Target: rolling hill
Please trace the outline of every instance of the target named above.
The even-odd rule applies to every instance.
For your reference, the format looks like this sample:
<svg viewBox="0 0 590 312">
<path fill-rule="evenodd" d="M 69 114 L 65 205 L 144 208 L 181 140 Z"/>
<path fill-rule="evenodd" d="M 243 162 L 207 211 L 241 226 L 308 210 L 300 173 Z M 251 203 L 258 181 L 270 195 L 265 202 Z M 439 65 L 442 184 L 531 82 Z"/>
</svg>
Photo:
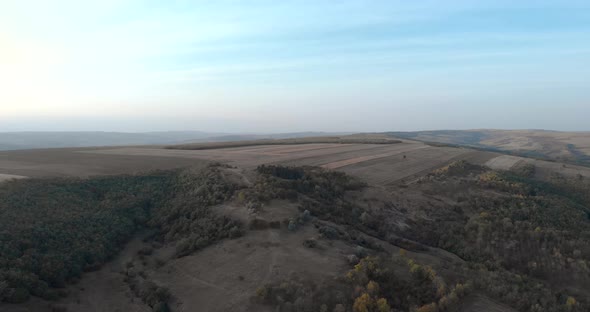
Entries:
<svg viewBox="0 0 590 312">
<path fill-rule="evenodd" d="M 590 132 L 565 132 L 541 130 L 502 130 L 485 129 L 481 130 L 449 130 L 402 132 L 388 132 L 395 137 L 416 140 L 424 142 L 437 143 L 473 147 L 488 150 L 508 153 L 521 156 L 539 158 L 549 160 L 566 162 L 590 166 Z"/>
</svg>

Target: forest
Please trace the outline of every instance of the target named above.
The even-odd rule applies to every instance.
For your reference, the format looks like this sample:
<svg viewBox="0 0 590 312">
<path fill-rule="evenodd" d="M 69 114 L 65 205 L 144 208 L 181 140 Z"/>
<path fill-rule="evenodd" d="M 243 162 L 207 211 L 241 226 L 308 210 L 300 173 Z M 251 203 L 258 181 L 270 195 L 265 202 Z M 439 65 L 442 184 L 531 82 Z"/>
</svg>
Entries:
<svg viewBox="0 0 590 312">
<path fill-rule="evenodd" d="M 0 189 L 0 299 L 6 302 L 17 303 L 26 301 L 31 295 L 50 300 L 65 296 L 64 286 L 80 278 L 83 272 L 95 270 L 118 253 L 126 242 L 141 228 L 150 228 L 155 230 L 156 239 L 164 241 L 179 241 L 179 255 L 184 255 L 203 247 L 219 239 L 239 236 L 241 225 L 234 221 L 212 213 L 209 207 L 230 197 L 236 187 L 225 181 L 218 166 L 213 165 L 203 170 L 183 170 L 154 172 L 145 174 L 98 177 L 86 179 L 27 179 L 4 184 Z"/>
<path fill-rule="evenodd" d="M 590 183 L 583 178 L 566 178 L 556 175 L 547 181 L 535 179 L 535 166 L 523 166 L 511 171 L 497 171 L 458 160 L 411 183 L 378 190 L 355 177 L 339 172 L 320 168 L 261 165 L 254 171 L 252 184 L 239 184 L 227 176 L 232 169 L 218 164 L 201 169 L 188 169 L 82 179 L 27 179 L 5 183 L 0 189 L 0 297 L 4 302 L 21 303 L 33 296 L 53 300 L 68 295 L 64 287 L 115 257 L 128 241 L 141 230 L 149 230 L 152 245 L 175 246 L 173 258 L 185 257 L 221 240 L 240 237 L 248 230 L 239 222 L 213 210 L 214 205 L 231 202 L 254 213 L 273 200 L 292 201 L 300 211 L 273 229 L 296 235 L 303 227 L 314 227 L 321 236 L 303 241 L 306 248 L 318 248 L 318 240 L 339 241 L 354 248 L 354 254 L 347 256 L 350 268 L 332 280 L 306 279 L 295 276 L 279 282 L 261 284 L 252 296 L 252 301 L 286 311 L 384 312 L 389 311 L 458 311 L 470 296 L 484 295 L 520 311 L 589 311 L 590 299 Z M 155 311 L 169 311 L 168 302 L 173 296 L 167 288 L 153 282 L 130 267 L 125 275 L 125 280 L 134 294 Z M 439 255 L 442 250 L 456 258 L 451 267 L 423 260 L 420 255 Z M 149 255 L 153 250 L 141 250 L 141 254 Z"/>
<path fill-rule="evenodd" d="M 431 266 L 419 264 L 405 254 L 388 256 L 379 245 L 365 244 L 364 250 L 358 254 L 359 262 L 336 284 L 332 281 L 325 285 L 317 281 L 288 280 L 281 284 L 263 285 L 256 293 L 260 301 L 294 311 L 455 311 L 460 305 L 460 299 L 469 292 L 483 293 L 520 311 L 588 311 L 590 295 L 587 291 L 590 280 L 590 184 L 582 179 L 568 179 L 556 176 L 550 181 L 541 181 L 534 178 L 535 167 L 525 166 L 513 171 L 501 172 L 459 161 L 436 171 L 421 179 L 413 186 L 406 186 L 406 190 L 419 192 L 427 201 L 414 207 L 396 207 L 408 214 L 409 228 L 394 228 L 395 216 L 386 209 L 368 209 L 355 199 L 354 193 L 367 186 L 349 176 L 316 168 L 258 167 L 263 176 L 259 181 L 262 200 L 273 198 L 290 198 L 299 203 L 300 211 L 309 211 L 314 218 L 345 225 L 350 233 L 331 234 L 332 239 L 349 239 L 356 230 L 391 244 L 421 253 L 433 248 L 439 248 L 461 257 L 462 265 L 451 274 L 438 274 Z M 320 232 L 333 233 L 337 231 L 321 227 Z M 356 245 L 362 246 L 362 242 L 354 241 Z"/>
</svg>

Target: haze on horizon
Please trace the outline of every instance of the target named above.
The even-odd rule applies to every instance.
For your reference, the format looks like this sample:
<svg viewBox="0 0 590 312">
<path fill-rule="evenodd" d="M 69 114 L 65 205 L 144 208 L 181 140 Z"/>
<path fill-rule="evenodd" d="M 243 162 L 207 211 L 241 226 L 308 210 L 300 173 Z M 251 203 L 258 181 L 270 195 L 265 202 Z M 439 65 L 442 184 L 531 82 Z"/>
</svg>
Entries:
<svg viewBox="0 0 590 312">
<path fill-rule="evenodd" d="M 196 130 L 219 132 L 372 131 L 438 129 L 501 128 L 518 129 L 589 130 L 590 102 L 590 2 L 586 1 L 365 1 L 154 1 L 116 0 L 88 1 L 50 1 L 6 0 L 0 3 L 0 131 L 129 131 Z"/>
</svg>

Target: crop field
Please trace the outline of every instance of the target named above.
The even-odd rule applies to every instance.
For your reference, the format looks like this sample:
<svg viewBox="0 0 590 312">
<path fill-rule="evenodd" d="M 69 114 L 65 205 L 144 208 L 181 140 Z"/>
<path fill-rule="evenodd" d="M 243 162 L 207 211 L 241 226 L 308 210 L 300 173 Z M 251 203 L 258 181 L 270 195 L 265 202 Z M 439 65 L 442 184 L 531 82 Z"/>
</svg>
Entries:
<svg viewBox="0 0 590 312">
<path fill-rule="evenodd" d="M 0 152 L 0 175 L 15 175 L 27 177 L 84 177 L 100 175 L 123 174 L 130 174 L 154 170 L 205 165 L 206 161 L 187 158 L 173 159 L 169 157 L 130 155 L 110 155 L 98 153 L 99 149 L 90 148 L 65 149 L 25 150 Z"/>
<path fill-rule="evenodd" d="M 359 176 L 370 183 L 384 185 L 392 183 L 403 179 L 425 174 L 437 168 L 445 165 L 455 160 L 461 159 L 461 155 L 467 154 L 467 150 L 452 148 L 423 148 L 405 153 L 406 159 L 402 156 L 398 155 L 361 162 L 340 168 L 343 171 L 349 174 Z"/>
<path fill-rule="evenodd" d="M 277 164 L 318 166 L 343 171 L 360 177 L 371 183 L 387 184 L 408 177 L 421 174 L 437 168 L 457 159 L 471 159 L 481 164 L 498 154 L 472 151 L 468 149 L 444 147 L 433 147 L 417 142 L 405 142 L 394 144 L 361 144 L 321 143 L 286 145 L 263 145 L 201 150 L 186 150 L 168 149 L 157 146 L 135 147 L 58 149 L 0 152 L 0 179 L 5 180 L 17 177 L 88 176 L 143 172 L 152 170 L 202 166 L 211 161 L 221 162 L 245 169 L 252 169 L 262 164 Z"/>
<path fill-rule="evenodd" d="M 223 162 L 242 168 L 253 168 L 262 164 L 278 164 L 320 166 L 326 168 L 340 170 L 358 176 L 371 183 L 386 184 L 414 175 L 427 172 L 448 163 L 463 155 L 469 154 L 470 150 L 465 149 L 432 147 L 419 143 L 403 143 L 387 145 L 379 144 L 333 144 L 319 143 L 300 145 L 283 145 L 279 146 L 269 145 L 203 150 L 183 150 L 132 148 L 124 148 L 92 151 L 93 154 L 102 154 L 114 156 L 171 157 L 182 159 L 211 160 Z"/>
<path fill-rule="evenodd" d="M 503 155 L 503 156 L 496 157 L 487 162 L 485 165 L 493 169 L 502 170 L 509 170 L 523 160 L 522 159 L 521 157 L 507 155 Z"/>
<path fill-rule="evenodd" d="M 317 166 L 341 171 L 358 176 L 367 182 L 385 185 L 410 177 L 418 176 L 445 165 L 455 160 L 464 159 L 479 164 L 483 164 L 490 159 L 500 155 L 493 153 L 475 151 L 468 149 L 445 147 L 434 147 L 418 142 L 406 142 L 395 144 L 345 144 L 323 143 L 299 145 L 265 145 L 203 150 L 179 150 L 147 148 L 122 148 L 90 151 L 90 153 L 121 156 L 168 157 L 187 159 L 219 161 L 242 168 L 251 169 L 263 164 L 278 164 L 298 166 Z"/>
<path fill-rule="evenodd" d="M 318 166 L 341 171 L 360 177 L 368 183 L 384 185 L 413 179 L 456 160 L 466 160 L 472 163 L 489 166 L 494 169 L 507 170 L 521 164 L 532 163 L 537 167 L 537 174 L 541 177 L 548 177 L 553 171 L 568 176 L 580 175 L 590 177 L 590 169 L 583 167 L 506 155 L 463 148 L 429 146 L 420 142 L 405 141 L 394 144 L 327 143 L 262 145 L 192 150 L 170 149 L 158 146 L 53 149 L 13 151 L 0 152 L 0 182 L 15 178 L 64 176 L 83 177 L 116 174 L 130 174 L 155 170 L 203 166 L 211 161 L 220 162 L 245 169 L 252 169 L 263 164 L 273 164 Z"/>
</svg>

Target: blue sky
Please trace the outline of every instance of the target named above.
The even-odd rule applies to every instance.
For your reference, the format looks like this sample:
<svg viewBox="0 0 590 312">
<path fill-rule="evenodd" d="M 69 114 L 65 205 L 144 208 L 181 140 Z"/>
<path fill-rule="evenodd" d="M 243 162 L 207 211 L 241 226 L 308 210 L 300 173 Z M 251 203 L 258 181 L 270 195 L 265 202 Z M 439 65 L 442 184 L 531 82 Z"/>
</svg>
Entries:
<svg viewBox="0 0 590 312">
<path fill-rule="evenodd" d="M 590 1 L 213 1 L 146 1 L 124 0 L 83 1 L 2 0 L 0 4 L 0 131 L 41 130 L 95 130 L 116 131 L 195 130 L 231 132 L 366 131 L 490 128 L 539 128 L 559 130 L 590 130 Z"/>
</svg>

